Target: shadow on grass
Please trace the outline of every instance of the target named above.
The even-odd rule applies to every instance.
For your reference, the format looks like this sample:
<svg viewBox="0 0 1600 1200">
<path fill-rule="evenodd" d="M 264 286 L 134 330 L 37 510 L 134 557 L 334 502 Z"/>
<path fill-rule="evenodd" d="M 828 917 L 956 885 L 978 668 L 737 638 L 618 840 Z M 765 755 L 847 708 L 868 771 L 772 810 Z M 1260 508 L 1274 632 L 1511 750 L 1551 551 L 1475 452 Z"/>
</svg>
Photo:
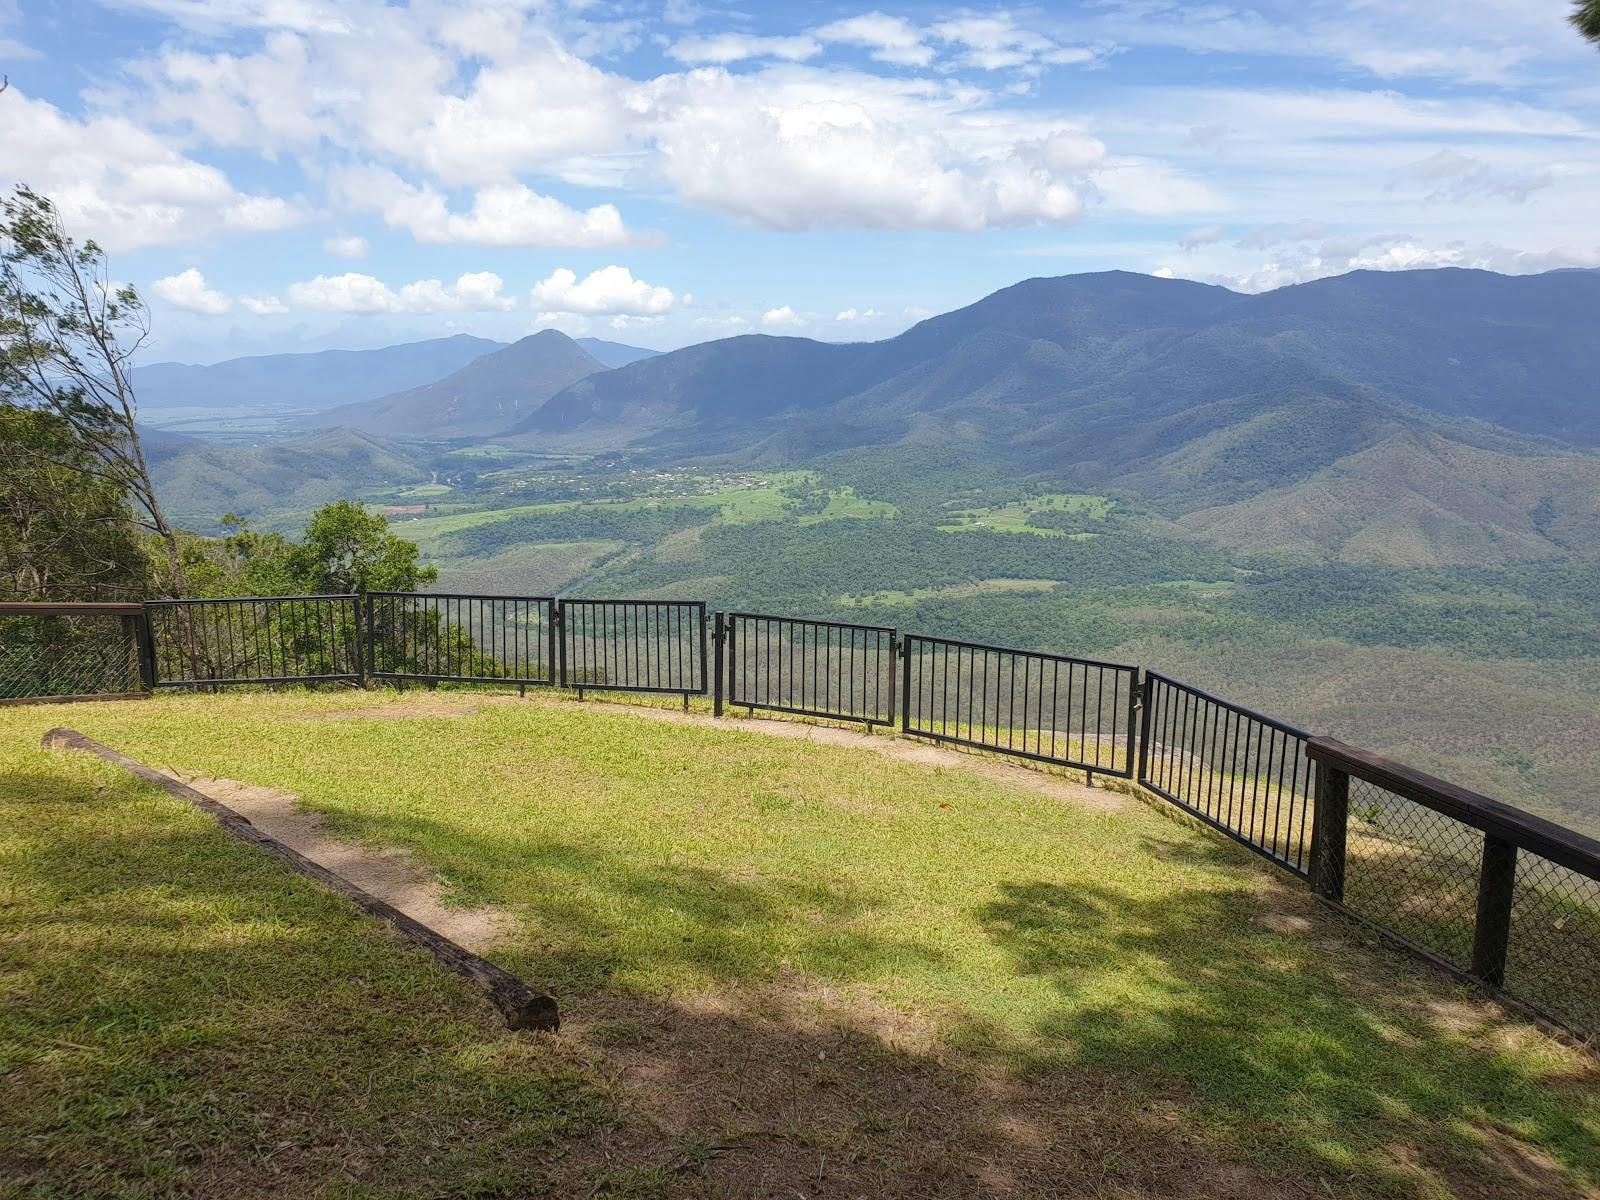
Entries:
<svg viewBox="0 0 1600 1200">
<path fill-rule="evenodd" d="M 1104 1147 L 1110 1162 L 1134 1142 L 1183 1175 L 1174 1147 L 1191 1146 L 1212 1166 L 1250 1161 L 1276 1180 L 1320 1180 L 1352 1194 L 1570 1196 L 1600 1184 L 1600 1116 L 1593 1063 L 1564 1052 L 1433 971 L 1353 943 L 1346 928 L 1290 887 L 1266 886 L 1245 850 L 1177 831 L 1143 838 L 1150 856 L 1188 869 L 1159 900 L 1107 882 L 1008 881 L 969 914 L 1019 977 L 1043 982 L 1055 1000 L 1037 1004 L 1023 1031 L 964 1010 L 911 1014 L 941 1028 L 945 1048 L 910 1067 L 891 1054 L 869 1070 L 884 1096 L 859 1093 L 857 1110 L 913 1090 L 927 1111 L 975 1113 L 965 1133 L 948 1121 L 938 1136 L 989 1162 L 985 1147 L 1034 1138 L 1043 1182 L 1053 1170 L 1089 1186 L 1059 1137 Z M 470 870 L 468 898 L 519 904 L 534 932 L 502 953 L 528 976 L 554 985 L 572 1015 L 640 1005 L 658 1015 L 621 1022 L 676 1030 L 644 1068 L 659 1094 L 651 1121 L 672 1124 L 684 1106 L 720 1109 L 709 1093 L 726 1089 L 767 1123 L 810 1085 L 794 1039 L 818 1022 L 883 1049 L 897 1020 L 870 1000 L 872 984 L 908 975 L 931 979 L 987 970 L 954 945 L 947 951 L 873 927 L 880 899 L 836 880 L 739 877 L 701 865 L 646 862 L 596 846 L 473 837 L 456 827 L 408 815 L 362 819 L 377 838 L 428 847 Z M 1144 1169 L 1102 1167 L 1125 1186 L 1160 1192 Z M 875 1153 L 916 1174 L 903 1155 L 868 1139 Z M 545 884 L 534 898 L 512 890 L 531 877 Z M 1108 1142 L 1084 1131 L 1092 1123 L 1121 1132 Z M 723 997 L 717 1013 L 700 1012 L 707 991 Z M 835 997 L 824 1014 L 802 997 Z M 707 1114 L 694 1135 L 716 1141 Z M 733 1073 L 706 1065 L 726 1058 L 739 1065 Z M 745 1075 L 769 1080 L 754 1094 Z"/>
<path fill-rule="evenodd" d="M 1019 973 L 1045 980 L 1061 999 L 1034 1023 L 1038 1038 L 1020 1054 L 1026 1069 L 1091 1068 L 1140 1071 L 1150 1087 L 1187 1091 L 1187 1120 L 1213 1140 L 1251 1149 L 1257 1162 L 1308 1166 L 1348 1187 L 1407 1195 L 1586 1196 L 1600 1181 L 1600 1110 L 1594 1102 L 1595 1062 L 1551 1047 L 1541 1036 L 1439 974 L 1385 949 L 1358 947 L 1343 924 L 1287 888 L 1265 900 L 1254 887 L 1180 891 L 1159 902 L 1134 901 L 1118 888 L 1014 881 L 979 914 L 992 940 L 1007 951 Z M 1240 865 L 1233 847 L 1177 847 L 1158 840 L 1155 851 Z M 1292 937 L 1273 931 L 1262 919 L 1275 903 L 1300 931 Z"/>
<path fill-rule="evenodd" d="M 1600 1182 L 1600 1136 L 1590 1067 L 1518 1044 L 1518 1026 L 1396 959 L 1355 949 L 1307 903 L 1293 913 L 1308 925 L 1292 935 L 1263 925 L 1261 883 L 1238 849 L 1179 835 L 1146 839 L 1151 856 L 1208 871 L 1153 901 L 1116 884 L 1008 879 L 969 913 L 1018 978 L 1046 986 L 1024 1031 L 964 1012 L 898 1014 L 851 987 L 905 973 L 975 971 L 967 960 L 872 928 L 881 899 L 831 880 L 768 879 L 563 843 L 476 839 L 455 827 L 407 816 L 362 822 L 368 834 L 470 865 L 466 890 L 522 909 L 529 935 L 496 955 L 534 980 L 557 983 L 570 1031 L 558 1044 L 500 1036 L 454 980 L 331 897 L 214 830 L 171 818 L 164 799 L 39 776 L 0 778 L 0 794 L 30 826 L 26 880 L 11 902 L 30 925 L 7 960 L 8 1099 L 0 1101 L 0 1183 L 39 1171 L 68 1191 L 102 1179 L 157 1193 L 220 1178 L 242 1193 L 349 1184 L 401 1196 L 462 1187 L 481 1195 L 1137 1195 L 1580 1196 Z M 883 1030 L 899 1018 L 942 1024 L 945 1042 L 902 1052 Z M 700 982 L 692 995 L 647 985 L 681 977 Z M 622 1109 L 595 1123 L 613 1089 Z M 507 892 L 532 877 L 540 894 Z"/>
<path fill-rule="evenodd" d="M 510 1036 L 462 983 L 347 903 L 150 790 L 124 781 L 100 785 L 64 774 L 14 772 L 0 780 L 0 1196 L 518 1195 L 536 1185 L 528 1152 L 591 1123 L 607 1111 L 603 1090 L 560 1042 Z"/>
</svg>

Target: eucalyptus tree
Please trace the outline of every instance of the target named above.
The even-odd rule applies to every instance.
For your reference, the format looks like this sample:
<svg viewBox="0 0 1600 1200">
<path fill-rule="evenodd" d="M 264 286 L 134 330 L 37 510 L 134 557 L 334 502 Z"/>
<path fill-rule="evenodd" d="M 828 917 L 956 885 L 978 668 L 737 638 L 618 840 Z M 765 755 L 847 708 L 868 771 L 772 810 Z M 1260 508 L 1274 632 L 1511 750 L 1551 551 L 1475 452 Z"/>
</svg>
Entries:
<svg viewBox="0 0 1600 1200">
<path fill-rule="evenodd" d="M 166 561 L 164 588 L 172 595 L 183 595 L 185 586 L 177 533 L 165 515 L 155 489 L 137 427 L 138 405 L 132 377 L 132 361 L 150 334 L 149 312 L 132 285 L 113 280 L 106 254 L 94 240 L 76 241 L 69 235 L 54 203 L 23 184 L 0 202 L 0 404 L 50 413 L 70 429 L 75 445 L 88 452 L 74 465 L 89 475 L 121 487 L 129 497 L 132 519 L 159 539 Z"/>
</svg>

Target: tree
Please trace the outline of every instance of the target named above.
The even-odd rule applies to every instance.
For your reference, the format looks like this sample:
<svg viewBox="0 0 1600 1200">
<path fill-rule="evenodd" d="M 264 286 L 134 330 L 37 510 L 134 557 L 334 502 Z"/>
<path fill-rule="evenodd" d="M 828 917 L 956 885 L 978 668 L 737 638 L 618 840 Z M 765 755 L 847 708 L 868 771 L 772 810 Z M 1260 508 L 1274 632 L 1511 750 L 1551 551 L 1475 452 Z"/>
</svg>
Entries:
<svg viewBox="0 0 1600 1200">
<path fill-rule="evenodd" d="M 1574 7 L 1569 19 L 1585 38 L 1600 45 L 1600 0 L 1575 0 Z"/>
<path fill-rule="evenodd" d="M 95 473 L 93 453 L 79 442 L 70 426 L 53 413 L 0 404 L 0 597 L 16 600 L 135 600 L 149 594 L 150 564 L 130 512 L 126 492 L 113 481 Z"/>
<path fill-rule="evenodd" d="M 370 591 L 414 591 L 437 580 L 437 567 L 420 565 L 417 545 L 393 535 L 383 514 L 369 512 L 360 502 L 342 501 L 321 507 L 308 523 L 302 542 L 291 551 L 294 574 L 311 593 L 350 593 Z"/>
<path fill-rule="evenodd" d="M 148 311 L 132 286 L 112 282 L 106 253 L 93 241 L 74 242 L 51 201 L 21 184 L 0 203 L 0 403 L 50 413 L 69 427 L 77 444 L 89 452 L 78 469 L 123 489 L 131 501 L 133 518 L 161 539 L 170 578 L 164 583 L 168 594 L 183 595 L 185 587 L 178 537 L 159 504 L 136 426 L 137 401 L 131 377 L 131 359 L 149 335 Z"/>
</svg>

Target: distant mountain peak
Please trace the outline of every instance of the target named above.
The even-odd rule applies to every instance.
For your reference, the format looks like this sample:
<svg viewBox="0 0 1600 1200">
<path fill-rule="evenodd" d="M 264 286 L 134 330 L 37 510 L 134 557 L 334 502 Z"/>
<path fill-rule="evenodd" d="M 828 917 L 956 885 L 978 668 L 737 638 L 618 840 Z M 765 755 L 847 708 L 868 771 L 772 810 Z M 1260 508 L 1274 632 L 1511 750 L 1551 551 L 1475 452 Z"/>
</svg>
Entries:
<svg viewBox="0 0 1600 1200">
<path fill-rule="evenodd" d="M 546 328 L 475 359 L 450 375 L 426 385 L 354 405 L 343 406 L 318 415 L 318 423 L 341 424 L 391 437 L 456 438 L 493 435 L 511 426 L 571 383 L 608 369 L 567 334 Z"/>
</svg>

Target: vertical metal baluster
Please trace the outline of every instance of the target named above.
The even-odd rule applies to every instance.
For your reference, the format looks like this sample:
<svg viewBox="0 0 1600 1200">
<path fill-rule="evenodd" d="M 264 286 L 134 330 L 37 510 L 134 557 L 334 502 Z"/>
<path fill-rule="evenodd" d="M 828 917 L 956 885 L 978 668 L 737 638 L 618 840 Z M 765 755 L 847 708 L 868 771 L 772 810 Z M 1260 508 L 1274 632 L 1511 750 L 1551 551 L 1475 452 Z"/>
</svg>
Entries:
<svg viewBox="0 0 1600 1200">
<path fill-rule="evenodd" d="M 1273 843 L 1275 848 L 1281 844 L 1283 836 L 1282 827 L 1283 787 L 1284 761 L 1288 754 L 1289 734 L 1275 730 L 1272 749 L 1278 760 L 1277 767 L 1276 796 L 1274 802 L 1273 827 Z M 1270 762 L 1269 756 L 1269 792 L 1271 787 Z M 1282 850 L 1284 857 L 1288 857 L 1287 852 Z"/>
</svg>

